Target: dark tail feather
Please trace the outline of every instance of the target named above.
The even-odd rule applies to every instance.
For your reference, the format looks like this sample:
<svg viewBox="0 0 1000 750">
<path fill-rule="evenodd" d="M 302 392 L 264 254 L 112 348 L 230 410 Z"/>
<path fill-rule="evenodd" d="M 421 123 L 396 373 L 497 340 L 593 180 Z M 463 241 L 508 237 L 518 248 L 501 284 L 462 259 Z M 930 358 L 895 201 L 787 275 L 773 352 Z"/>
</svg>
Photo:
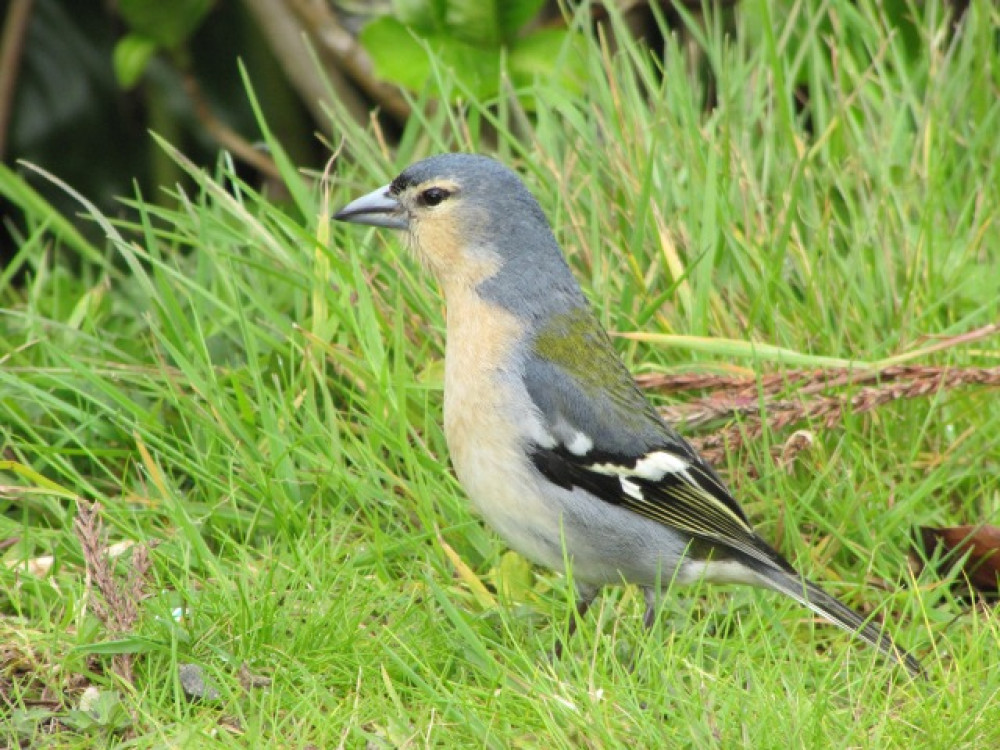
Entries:
<svg viewBox="0 0 1000 750">
<path fill-rule="evenodd" d="M 859 614 L 814 584 L 784 571 L 762 565 L 754 565 L 755 569 L 767 582 L 769 586 L 789 596 L 830 622 L 856 635 L 908 669 L 914 676 L 926 678 L 926 673 L 918 660 L 898 647 L 878 625 L 868 622 Z"/>
</svg>

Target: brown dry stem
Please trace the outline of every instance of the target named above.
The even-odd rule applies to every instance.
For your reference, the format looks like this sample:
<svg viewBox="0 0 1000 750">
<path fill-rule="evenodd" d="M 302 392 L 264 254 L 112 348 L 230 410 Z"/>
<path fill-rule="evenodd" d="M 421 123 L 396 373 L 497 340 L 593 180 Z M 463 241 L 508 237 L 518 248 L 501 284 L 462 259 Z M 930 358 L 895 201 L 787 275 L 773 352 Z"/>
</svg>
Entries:
<svg viewBox="0 0 1000 750">
<path fill-rule="evenodd" d="M 693 438 L 692 442 L 710 461 L 719 462 L 727 449 L 737 449 L 747 442 L 758 438 L 767 430 L 776 431 L 800 423 L 808 423 L 813 427 L 831 429 L 843 421 L 847 413 L 865 413 L 896 400 L 926 397 L 941 391 L 965 386 L 1000 387 L 1000 367 L 993 368 L 898 365 L 875 371 L 853 371 L 844 369 L 796 370 L 766 375 L 761 378 L 696 374 L 683 374 L 671 377 L 659 375 L 640 378 L 640 386 L 675 391 L 699 389 L 714 391 L 712 395 L 660 410 L 666 419 L 691 427 L 742 416 L 741 424 L 729 424 L 710 434 Z M 812 440 L 799 439 L 776 447 L 775 458 L 780 465 L 789 466 L 797 454 L 810 445 Z M 829 395 L 831 390 L 865 383 L 852 394 Z M 794 388 L 794 398 L 780 397 L 788 388 Z"/>
<path fill-rule="evenodd" d="M 130 634 L 139 617 L 139 605 L 145 593 L 147 576 L 151 567 L 151 560 L 148 546 L 142 544 L 131 546 L 131 567 L 126 578 L 116 575 L 115 564 L 106 544 L 107 535 L 100 517 L 101 505 L 79 498 L 77 514 L 74 524 L 74 531 L 81 544 L 89 586 L 96 588 L 97 595 L 90 598 L 91 609 L 104 625 L 110 636 L 118 637 Z M 133 685 L 132 654 L 115 654 L 112 659 L 112 669 L 126 684 Z"/>
</svg>

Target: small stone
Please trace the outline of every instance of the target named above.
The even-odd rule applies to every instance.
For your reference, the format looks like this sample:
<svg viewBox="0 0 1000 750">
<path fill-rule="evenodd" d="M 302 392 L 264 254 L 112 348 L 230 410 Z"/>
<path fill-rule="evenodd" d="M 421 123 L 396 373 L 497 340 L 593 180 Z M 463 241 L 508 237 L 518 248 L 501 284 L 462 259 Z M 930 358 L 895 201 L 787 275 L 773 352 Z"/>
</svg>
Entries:
<svg viewBox="0 0 1000 750">
<path fill-rule="evenodd" d="M 180 663 L 178 667 L 178 674 L 182 689 L 187 697 L 192 700 L 217 701 L 222 696 L 219 691 L 205 675 L 203 668 L 198 665 L 189 663 Z"/>
</svg>

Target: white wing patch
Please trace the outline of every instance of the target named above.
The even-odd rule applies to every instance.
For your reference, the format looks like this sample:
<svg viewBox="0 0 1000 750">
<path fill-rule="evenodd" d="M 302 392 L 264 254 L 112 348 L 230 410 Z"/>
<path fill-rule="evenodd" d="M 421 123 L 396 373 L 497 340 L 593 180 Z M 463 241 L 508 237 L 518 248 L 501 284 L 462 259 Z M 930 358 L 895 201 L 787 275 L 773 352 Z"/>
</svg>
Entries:
<svg viewBox="0 0 1000 750">
<path fill-rule="evenodd" d="M 638 485 L 622 476 L 619 479 L 623 492 L 634 499 L 641 501 L 644 499 L 641 489 Z"/>
<path fill-rule="evenodd" d="M 544 425 L 541 419 L 536 414 L 532 414 L 521 423 L 526 429 L 528 439 L 534 444 L 545 449 L 554 449 L 558 443 L 556 438 Z"/>
<path fill-rule="evenodd" d="M 577 431 L 573 436 L 571 440 L 566 444 L 566 448 L 573 454 L 577 456 L 585 456 L 593 447 L 593 442 L 591 438 L 582 432 Z"/>
<path fill-rule="evenodd" d="M 674 473 L 686 475 L 690 465 L 686 460 L 674 454 L 663 451 L 655 451 L 638 460 L 634 468 L 608 463 L 590 465 L 590 470 L 607 475 L 632 476 L 654 482 L 660 481 L 668 474 Z"/>
<path fill-rule="evenodd" d="M 633 472 L 637 476 L 655 482 L 661 480 L 667 473 L 685 473 L 689 467 L 688 462 L 676 455 L 667 452 L 660 451 L 649 454 L 638 461 Z"/>
</svg>

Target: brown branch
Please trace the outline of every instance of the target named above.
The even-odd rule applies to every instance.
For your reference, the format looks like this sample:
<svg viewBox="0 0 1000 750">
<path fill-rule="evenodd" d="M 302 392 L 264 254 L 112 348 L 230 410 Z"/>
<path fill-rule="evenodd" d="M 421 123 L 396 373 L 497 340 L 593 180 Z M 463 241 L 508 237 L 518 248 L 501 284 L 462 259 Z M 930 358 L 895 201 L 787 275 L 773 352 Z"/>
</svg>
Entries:
<svg viewBox="0 0 1000 750">
<path fill-rule="evenodd" d="M 214 112 L 203 92 L 200 83 L 192 71 L 181 68 L 181 76 L 184 89 L 193 106 L 195 115 L 209 134 L 224 148 L 229 151 L 241 161 L 250 165 L 268 177 L 279 183 L 283 183 L 283 178 L 274 161 L 266 154 L 255 147 L 236 131 L 224 123 Z"/>
<path fill-rule="evenodd" d="M 12 112 L 12 107 L 28 25 L 30 21 L 34 0 L 12 0 L 8 7 L 0 41 L 0 163 L 4 159 L 6 151 L 7 134 Z"/>
<path fill-rule="evenodd" d="M 320 66 L 304 39 L 309 36 L 309 29 L 300 21 L 297 13 L 283 0 L 242 0 L 245 6 L 253 17 L 260 32 L 267 40 L 273 53 L 288 79 L 311 114 L 315 122 L 326 130 L 329 124 L 330 88 L 355 121 L 362 124 L 366 122 L 369 108 L 363 98 L 343 73 L 334 65 Z"/>
<path fill-rule="evenodd" d="M 404 122 L 411 113 L 410 107 L 397 86 L 382 81 L 375 76 L 373 63 L 367 52 L 356 39 L 340 22 L 324 0 L 285 0 L 314 41 L 319 45 L 318 51 L 347 73 L 357 86 L 386 112 L 398 122 Z"/>
</svg>

